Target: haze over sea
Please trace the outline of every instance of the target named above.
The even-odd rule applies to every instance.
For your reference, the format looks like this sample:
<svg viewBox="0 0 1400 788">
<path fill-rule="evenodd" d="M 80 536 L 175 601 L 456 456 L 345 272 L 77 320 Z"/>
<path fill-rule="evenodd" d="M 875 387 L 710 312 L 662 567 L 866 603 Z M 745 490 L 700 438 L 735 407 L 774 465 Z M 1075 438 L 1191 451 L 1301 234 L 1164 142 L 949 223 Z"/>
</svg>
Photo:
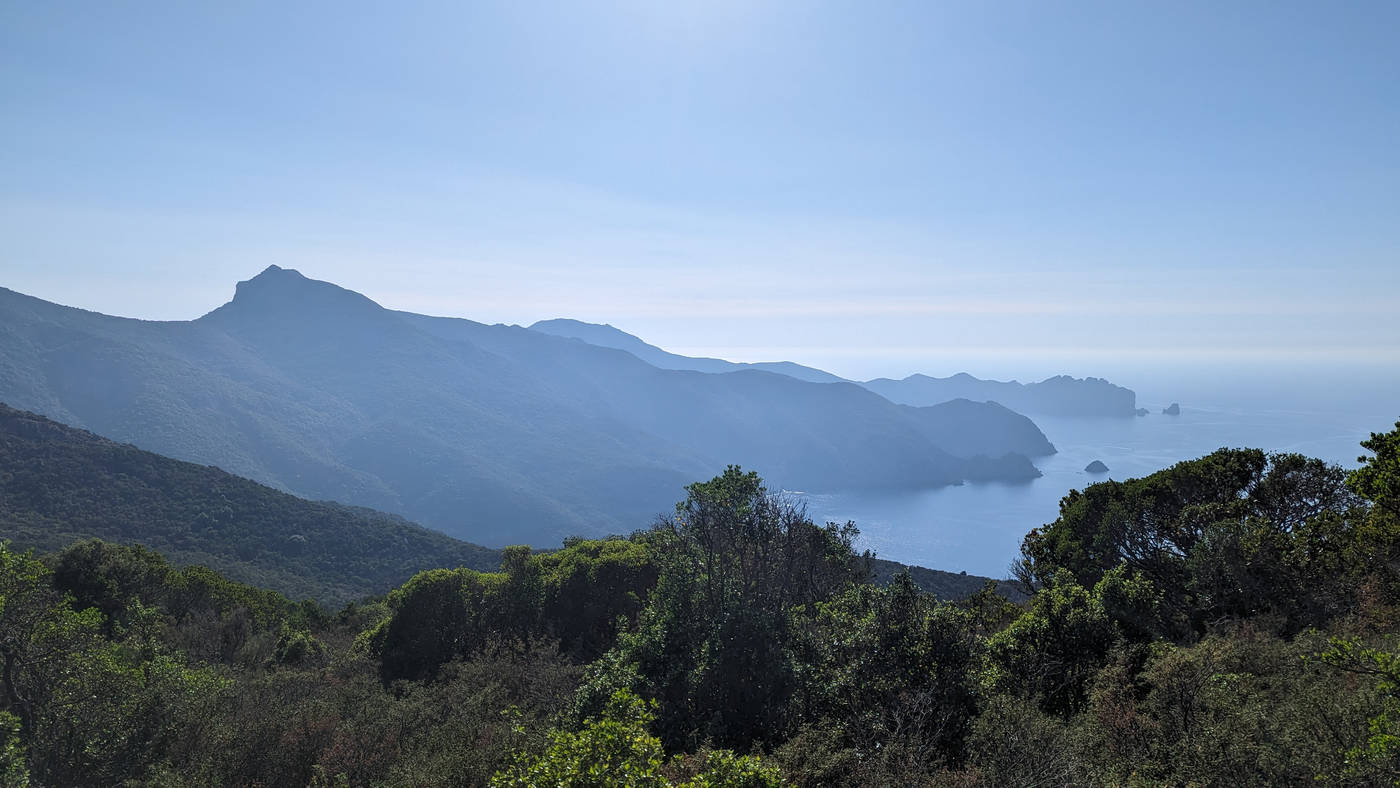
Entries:
<svg viewBox="0 0 1400 788">
<path fill-rule="evenodd" d="M 1223 447 L 1249 447 L 1314 456 L 1351 468 L 1363 451 L 1358 443 L 1372 432 L 1387 431 L 1400 417 L 1400 366 L 1384 364 L 1316 364 L 1309 367 L 1236 363 L 1229 365 L 1182 365 L 1116 369 L 1105 377 L 1138 391 L 1138 404 L 1151 412 L 1146 417 L 1085 419 L 1032 417 L 1058 449 L 1058 454 L 1035 461 L 1044 476 L 1025 484 L 983 483 L 901 494 L 802 492 L 813 518 L 857 522 L 864 545 L 882 557 L 907 563 L 1004 578 L 1026 531 L 1056 519 L 1060 499 L 1069 491 L 1103 480 L 1139 477 Z M 1108 474 L 1090 475 L 1083 468 L 1097 458 L 1111 469 Z M 1160 412 L 1173 401 L 1181 403 L 1181 415 L 1173 417 Z"/>
<path fill-rule="evenodd" d="M 920 373 L 1029 381 L 1059 374 L 1102 377 L 1135 390 L 1154 415 L 1132 421 L 1066 422 L 1035 418 L 1061 453 L 1039 461 L 1044 477 L 1024 486 L 975 485 L 889 498 L 807 490 L 813 514 L 855 519 L 880 554 L 929 566 L 1001 574 L 1026 530 L 1054 518 L 1061 495 L 1092 480 L 1081 469 L 1100 458 L 1118 479 L 1150 472 L 1227 444 L 1301 451 L 1352 464 L 1359 439 L 1400 419 L 1400 221 L 1399 3 L 945 3 L 701 2 L 347 4 L 343 3 L 166 3 L 6 3 L 0 26 L 0 286 L 70 306 L 142 319 L 189 320 L 227 302 L 229 285 L 272 262 L 368 295 L 391 309 L 519 324 L 560 317 L 616 325 L 672 352 L 745 361 L 794 360 L 856 380 Z M 387 433 L 383 445 L 413 456 L 431 437 Z M 523 462 L 517 502 L 550 496 Z M 500 492 L 497 457 L 483 450 L 485 489 Z M 636 448 L 601 468 L 615 473 L 646 452 Z M 1173 400 L 1185 409 L 1176 419 L 1158 415 Z M 315 439 L 348 429 L 332 419 Z"/>
</svg>

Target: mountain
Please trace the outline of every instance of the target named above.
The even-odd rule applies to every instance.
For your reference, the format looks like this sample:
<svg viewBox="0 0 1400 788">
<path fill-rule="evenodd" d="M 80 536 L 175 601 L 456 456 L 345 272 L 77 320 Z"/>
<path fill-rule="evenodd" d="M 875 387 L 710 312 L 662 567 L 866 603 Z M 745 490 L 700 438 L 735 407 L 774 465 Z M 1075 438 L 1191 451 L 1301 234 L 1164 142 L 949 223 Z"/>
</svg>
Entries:
<svg viewBox="0 0 1400 788">
<path fill-rule="evenodd" d="M 399 514 L 449 534 L 496 546 L 524 542 L 551 546 L 567 535 L 630 532 L 670 509 L 684 484 L 713 476 L 731 462 L 758 470 L 775 485 L 806 489 L 933 487 L 975 477 L 1028 478 L 1039 474 L 1027 458 L 1055 450 L 1027 418 L 992 403 L 944 403 L 932 408 L 899 405 L 852 383 L 816 384 L 752 368 L 721 375 L 657 368 L 628 353 L 523 328 L 391 311 L 354 292 L 274 266 L 238 286 L 232 301 L 194 321 L 154 322 L 104 316 L 0 289 L 0 400 L 170 457 L 211 465 L 305 497 L 337 500 Z"/>
<path fill-rule="evenodd" d="M 331 502 L 301 499 L 211 467 L 174 460 L 0 404 L 0 537 L 16 549 L 56 552 L 79 540 L 95 538 L 114 543 L 139 543 L 166 555 L 177 565 L 205 565 L 236 580 L 272 589 L 293 599 L 311 598 L 330 607 L 392 589 L 420 570 L 463 566 L 481 571 L 498 571 L 502 552 L 460 541 L 383 512 Z M 993 581 L 988 578 L 874 559 L 872 580 L 885 585 L 897 572 L 909 571 L 917 586 L 942 598 L 963 599 Z M 1014 597 L 1016 591 L 1003 582 L 1000 590 Z"/>
<path fill-rule="evenodd" d="M 722 373 L 746 370 L 758 370 L 777 373 L 805 381 L 823 383 L 848 382 L 842 378 L 822 370 L 786 361 L 774 362 L 741 363 L 706 357 L 690 357 L 671 353 L 649 344 L 637 337 L 606 324 L 596 324 L 561 318 L 535 322 L 530 326 L 531 330 L 563 337 L 577 339 L 592 345 L 626 351 L 651 365 L 662 369 L 687 370 L 711 373 Z"/>
<path fill-rule="evenodd" d="M 978 379 L 966 373 L 960 373 L 946 378 L 940 378 L 917 374 L 898 380 L 883 378 L 867 381 L 861 385 L 895 402 L 915 406 L 929 405 L 957 398 L 994 401 L 1021 413 L 1036 415 L 1086 417 L 1128 417 L 1136 415 L 1136 396 L 1134 391 L 1091 376 L 1083 379 L 1062 375 L 1027 384 Z"/>
<path fill-rule="evenodd" d="M 333 503 L 304 500 L 213 468 L 166 458 L 0 404 L 0 536 L 17 548 L 55 551 L 83 538 L 99 538 L 109 542 L 140 543 L 165 554 L 178 564 L 204 564 L 240 581 L 272 588 L 294 599 L 313 598 L 330 606 L 389 590 L 423 569 L 457 566 L 493 571 L 500 565 L 500 552 L 456 540 L 389 514 Z"/>
<path fill-rule="evenodd" d="M 915 374 L 901 380 L 881 378 L 858 384 L 897 403 L 916 406 L 929 406 L 961 398 L 976 402 L 995 401 L 1019 413 L 1056 416 L 1134 416 L 1136 407 L 1136 393 L 1098 378 L 1053 377 L 1037 383 L 1026 384 L 978 379 L 965 372 L 945 378 Z M 624 350 L 658 368 L 718 373 L 755 369 L 773 372 L 812 382 L 848 382 L 842 378 L 825 371 L 789 362 L 737 363 L 719 359 L 690 357 L 667 352 L 613 326 L 589 323 L 568 319 L 551 319 L 532 324 L 531 330 L 576 339 L 593 345 Z"/>
</svg>

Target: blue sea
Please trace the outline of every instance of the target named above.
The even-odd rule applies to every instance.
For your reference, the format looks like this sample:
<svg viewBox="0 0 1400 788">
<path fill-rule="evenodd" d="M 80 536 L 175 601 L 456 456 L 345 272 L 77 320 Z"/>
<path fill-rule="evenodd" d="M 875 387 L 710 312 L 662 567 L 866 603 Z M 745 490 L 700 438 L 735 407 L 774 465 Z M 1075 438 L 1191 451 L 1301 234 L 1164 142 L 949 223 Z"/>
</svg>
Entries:
<svg viewBox="0 0 1400 788">
<path fill-rule="evenodd" d="M 985 483 L 892 495 L 808 492 L 800 495 L 814 520 L 856 521 L 863 545 L 881 557 L 928 567 L 1005 578 L 1026 531 L 1054 520 L 1064 493 L 1107 478 L 1122 479 L 1142 476 L 1223 447 L 1252 447 L 1314 456 L 1351 468 L 1364 451 L 1358 444 L 1372 432 L 1388 431 L 1400 417 L 1400 386 L 1390 374 L 1354 380 L 1336 376 L 1279 382 L 1265 376 L 1237 382 L 1233 386 L 1170 386 L 1183 392 L 1180 416 L 1164 416 L 1160 411 L 1170 403 L 1166 398 L 1138 396 L 1139 405 L 1150 410 L 1149 416 L 1123 419 L 1072 419 L 1037 417 L 1033 419 L 1058 450 L 1058 454 L 1035 461 L 1043 476 L 1026 484 Z M 1095 459 L 1109 466 L 1108 474 L 1090 475 L 1083 468 Z"/>
</svg>

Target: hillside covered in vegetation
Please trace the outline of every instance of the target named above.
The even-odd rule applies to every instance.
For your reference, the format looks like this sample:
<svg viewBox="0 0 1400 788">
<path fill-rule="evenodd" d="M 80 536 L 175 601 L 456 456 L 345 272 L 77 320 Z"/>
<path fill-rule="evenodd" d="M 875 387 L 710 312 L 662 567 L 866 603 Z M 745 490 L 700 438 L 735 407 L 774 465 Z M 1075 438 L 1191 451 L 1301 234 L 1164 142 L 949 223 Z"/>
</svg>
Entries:
<svg viewBox="0 0 1400 788">
<path fill-rule="evenodd" d="M 763 468 L 773 482 L 789 489 L 929 489 L 968 480 L 1024 481 L 1041 475 L 1030 459 L 1055 453 L 1053 445 L 1030 419 L 996 403 L 951 402 L 925 408 L 899 405 L 852 383 L 814 383 L 759 370 L 715 375 L 657 368 L 629 353 L 523 328 L 393 311 L 358 293 L 274 265 L 236 287 L 233 300 L 195 320 L 161 322 L 126 319 L 70 308 L 0 288 L 0 401 L 177 459 L 211 465 L 304 497 L 335 500 L 397 514 L 455 537 L 496 547 L 522 542 L 550 548 L 568 536 L 624 533 L 668 510 L 685 484 L 735 463 Z"/>
<path fill-rule="evenodd" d="M 381 594 L 423 569 L 461 565 L 489 571 L 499 566 L 501 552 L 456 540 L 391 515 L 330 502 L 310 502 L 210 467 L 174 460 L 109 440 L 0 404 L 0 538 L 9 539 L 13 548 L 53 552 L 86 537 L 144 544 L 179 564 L 201 564 L 217 568 L 232 579 L 272 589 L 296 599 L 310 598 L 335 607 L 366 595 Z"/>
<path fill-rule="evenodd" d="M 331 502 L 307 501 L 209 467 L 174 460 L 112 441 L 0 404 L 0 539 L 9 540 L 12 548 L 49 552 L 86 538 L 153 547 L 177 565 L 204 565 L 240 582 L 251 583 L 297 599 L 309 598 L 331 607 L 383 593 L 422 569 L 464 567 L 490 572 L 500 567 L 502 551 L 462 542 L 388 514 Z M 909 572 L 917 588 L 947 599 L 964 598 L 982 589 L 991 578 L 902 564 L 871 557 L 872 580 L 885 585 L 899 572 Z M 999 583 L 999 592 L 1017 597 L 1015 584 Z"/>
<path fill-rule="evenodd" d="M 571 540 L 555 552 L 508 548 L 499 572 L 443 568 L 420 573 L 382 599 L 329 612 L 222 579 L 204 569 L 176 570 L 149 551 L 84 541 L 43 559 L 0 548 L 0 656 L 5 666 L 0 774 L 38 784 L 773 786 L 777 785 L 1390 785 L 1400 773 L 1400 429 L 1367 440 L 1364 466 L 1352 473 L 1297 455 L 1228 448 L 1141 479 L 1096 484 L 1065 496 L 1058 519 L 1026 535 L 1018 567 L 1031 598 L 1019 606 L 990 591 L 952 602 L 920 592 L 903 573 L 886 586 L 870 584 L 870 559 L 853 548 L 854 526 L 817 525 L 738 467 L 689 488 L 673 517 L 627 539 Z"/>
</svg>

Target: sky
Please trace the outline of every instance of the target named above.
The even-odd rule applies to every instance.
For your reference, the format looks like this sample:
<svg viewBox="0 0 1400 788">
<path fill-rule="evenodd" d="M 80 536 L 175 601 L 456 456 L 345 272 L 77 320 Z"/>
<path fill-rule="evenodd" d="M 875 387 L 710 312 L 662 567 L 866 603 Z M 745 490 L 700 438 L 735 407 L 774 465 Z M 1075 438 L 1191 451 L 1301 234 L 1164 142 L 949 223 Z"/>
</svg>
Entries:
<svg viewBox="0 0 1400 788">
<path fill-rule="evenodd" d="M 1129 377 L 1180 368 L 1288 373 L 1325 364 L 1400 370 L 1400 3 L 1232 2 L 642 2 L 72 2 L 0 3 L 0 286 L 86 309 L 146 319 L 191 319 L 230 299 L 234 285 L 272 263 L 344 285 L 393 308 L 518 324 L 559 316 L 613 324 L 671 350 L 743 360 L 793 359 L 853 377 L 958 372 L 1023 379 L 1059 373 Z"/>
</svg>

